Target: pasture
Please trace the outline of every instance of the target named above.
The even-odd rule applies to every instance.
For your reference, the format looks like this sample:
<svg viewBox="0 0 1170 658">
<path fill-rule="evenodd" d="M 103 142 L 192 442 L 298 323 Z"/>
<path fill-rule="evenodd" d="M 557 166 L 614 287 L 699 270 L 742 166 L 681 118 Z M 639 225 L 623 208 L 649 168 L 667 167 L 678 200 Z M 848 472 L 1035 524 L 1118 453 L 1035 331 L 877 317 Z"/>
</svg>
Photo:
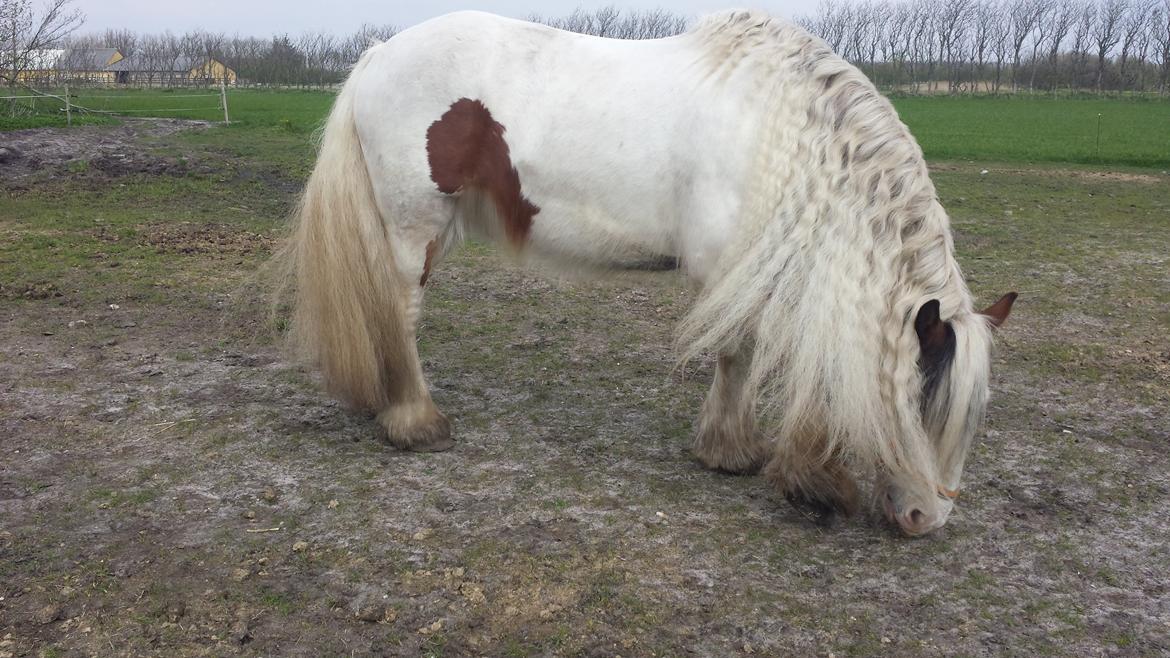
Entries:
<svg viewBox="0 0 1170 658">
<path fill-rule="evenodd" d="M 436 401 L 456 424 L 457 447 L 443 454 L 401 454 L 378 441 L 372 420 L 343 410 L 282 355 L 250 279 L 271 248 L 312 162 L 311 130 L 329 104 L 326 92 L 236 92 L 229 99 L 238 123 L 228 127 L 140 123 L 0 134 L 0 144 L 17 148 L 0 187 L 0 655 L 684 655 L 1160 655 L 1170 649 L 1170 454 L 1170 248 L 1170 158 L 1165 103 L 1073 100 L 897 99 L 926 152 L 941 199 L 952 215 L 958 256 L 979 301 L 1016 288 L 1022 296 L 999 338 L 986 436 L 972 454 L 956 516 L 936 535 L 908 541 L 870 512 L 824 529 L 800 515 L 759 479 L 703 471 L 688 454 L 694 418 L 713 374 L 710 361 L 676 372 L 670 337 L 691 296 L 674 273 L 630 273 L 597 283 L 561 278 L 512 263 L 485 245 L 467 244 L 431 275 L 419 344 Z M 1055 117 L 1101 113 L 1102 102 L 1130 118 L 1093 165 Z"/>
</svg>

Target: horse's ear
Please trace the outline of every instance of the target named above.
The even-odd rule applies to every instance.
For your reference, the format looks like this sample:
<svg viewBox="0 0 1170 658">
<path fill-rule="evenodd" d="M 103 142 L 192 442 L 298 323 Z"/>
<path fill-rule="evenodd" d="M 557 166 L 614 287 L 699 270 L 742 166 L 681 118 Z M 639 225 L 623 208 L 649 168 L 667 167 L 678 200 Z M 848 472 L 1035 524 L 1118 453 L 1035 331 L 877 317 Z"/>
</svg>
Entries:
<svg viewBox="0 0 1170 658">
<path fill-rule="evenodd" d="M 940 301 L 934 298 L 922 305 L 915 320 L 915 328 L 923 353 L 932 353 L 942 348 L 945 344 L 947 335 L 945 323 L 940 318 Z"/>
<path fill-rule="evenodd" d="M 1016 292 L 1009 292 L 992 305 L 982 311 L 982 315 L 986 316 L 992 325 L 997 328 L 1005 322 L 1018 295 Z"/>
</svg>

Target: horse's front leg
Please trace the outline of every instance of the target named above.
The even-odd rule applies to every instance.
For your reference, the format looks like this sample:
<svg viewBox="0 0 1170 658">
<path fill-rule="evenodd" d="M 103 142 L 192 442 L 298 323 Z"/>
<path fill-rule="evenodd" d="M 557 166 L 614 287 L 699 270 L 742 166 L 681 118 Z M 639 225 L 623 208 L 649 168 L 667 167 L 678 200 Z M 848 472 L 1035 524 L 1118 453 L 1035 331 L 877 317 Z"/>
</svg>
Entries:
<svg viewBox="0 0 1170 658">
<path fill-rule="evenodd" d="M 764 470 L 765 478 L 799 511 L 819 524 L 829 524 L 837 514 L 850 515 L 857 511 L 859 496 L 857 486 L 842 455 L 828 446 L 826 432 L 817 428 L 809 428 L 799 436 L 784 437 L 777 442 Z"/>
<path fill-rule="evenodd" d="M 765 454 L 765 443 L 756 430 L 754 401 L 743 396 L 744 382 L 751 357 L 751 347 L 742 346 L 735 354 L 720 354 L 714 380 L 700 413 L 697 433 L 693 446 L 693 454 L 706 468 L 736 474 L 754 474 L 761 468 Z"/>
</svg>

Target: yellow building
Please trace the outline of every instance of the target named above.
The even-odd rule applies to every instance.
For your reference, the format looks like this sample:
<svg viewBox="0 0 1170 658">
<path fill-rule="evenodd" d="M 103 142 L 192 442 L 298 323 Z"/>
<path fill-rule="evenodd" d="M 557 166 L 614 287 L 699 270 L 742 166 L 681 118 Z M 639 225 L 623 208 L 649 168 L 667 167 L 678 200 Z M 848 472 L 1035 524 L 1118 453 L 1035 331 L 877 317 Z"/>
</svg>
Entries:
<svg viewBox="0 0 1170 658">
<path fill-rule="evenodd" d="M 233 86 L 237 80 L 235 71 L 216 59 L 200 59 L 183 56 L 173 57 L 156 57 L 134 56 L 118 61 L 109 68 L 118 84 L 153 86 L 217 85 L 221 82 Z"/>
<path fill-rule="evenodd" d="M 31 51 L 18 72 L 17 79 L 28 85 L 72 83 L 93 84 L 112 84 L 116 77 L 110 67 L 125 59 L 116 48 L 79 48 L 75 49 Z"/>
</svg>

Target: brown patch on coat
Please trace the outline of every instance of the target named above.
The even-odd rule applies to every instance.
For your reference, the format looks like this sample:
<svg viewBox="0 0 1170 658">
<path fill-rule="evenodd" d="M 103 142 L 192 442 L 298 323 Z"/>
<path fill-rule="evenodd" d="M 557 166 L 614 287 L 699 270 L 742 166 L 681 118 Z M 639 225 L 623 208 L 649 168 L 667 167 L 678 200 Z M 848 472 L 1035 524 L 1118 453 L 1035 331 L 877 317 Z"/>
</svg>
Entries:
<svg viewBox="0 0 1170 658">
<path fill-rule="evenodd" d="M 437 240 L 432 240 L 427 243 L 425 254 L 424 267 L 419 282 L 419 286 L 424 287 L 428 280 L 432 265 L 433 260 L 438 248 L 438 244 Z"/>
<path fill-rule="evenodd" d="M 505 127 L 494 120 L 489 110 L 479 101 L 461 97 L 436 121 L 427 129 L 427 151 L 432 180 L 444 194 L 454 194 L 469 187 L 474 187 L 488 194 L 494 203 L 508 239 L 518 247 L 527 241 L 533 218 L 541 209 L 522 195 L 519 174 L 510 159 L 509 148 L 504 138 Z"/>
</svg>

